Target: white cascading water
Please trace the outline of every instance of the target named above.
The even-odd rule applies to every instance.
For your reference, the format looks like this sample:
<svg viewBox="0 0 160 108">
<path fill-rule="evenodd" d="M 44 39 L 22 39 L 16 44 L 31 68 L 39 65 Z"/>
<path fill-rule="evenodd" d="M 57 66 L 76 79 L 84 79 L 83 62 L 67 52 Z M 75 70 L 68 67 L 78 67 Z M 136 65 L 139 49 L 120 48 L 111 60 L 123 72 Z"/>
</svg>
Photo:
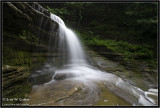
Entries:
<svg viewBox="0 0 160 108">
<path fill-rule="evenodd" d="M 69 63 L 70 65 L 75 64 L 85 63 L 84 53 L 79 40 L 78 39 L 75 33 L 71 30 L 66 27 L 62 19 L 57 16 L 53 14 L 51 14 L 51 19 L 55 21 L 59 24 L 59 47 L 60 45 L 59 49 L 61 49 L 61 47 L 65 48 L 66 49 L 67 47 L 68 51 L 68 53 L 69 59 L 68 57 Z M 64 44 L 65 43 L 67 44 Z"/>
<path fill-rule="evenodd" d="M 131 103 L 134 105 L 144 105 L 151 106 L 155 105 L 155 103 L 153 99 L 147 96 L 147 94 L 152 94 L 157 95 L 157 92 L 153 92 L 149 91 L 145 92 L 139 88 L 135 87 L 128 83 L 124 81 L 120 78 L 112 74 L 105 72 L 103 72 L 93 67 L 88 64 L 87 63 L 85 59 L 85 55 L 80 43 L 76 35 L 73 31 L 66 27 L 62 19 L 57 16 L 53 14 L 51 14 L 51 19 L 55 21 L 59 24 L 59 47 L 63 47 L 63 49 L 67 49 L 68 57 L 68 61 L 66 65 L 63 69 L 57 70 L 56 71 L 52 81 L 53 81 L 57 74 L 58 75 L 62 74 L 66 74 L 68 79 L 77 80 L 78 80 L 84 83 L 84 85 L 90 88 L 91 94 L 88 94 L 89 96 L 94 95 L 94 98 L 96 98 L 98 89 L 95 83 L 95 81 L 101 81 L 105 83 L 108 87 L 110 89 L 111 87 L 109 86 L 114 85 L 116 86 L 116 89 L 111 89 L 115 91 L 118 89 L 126 92 L 123 94 L 116 92 L 118 93 L 115 92 L 116 95 L 118 95 L 126 100 L 128 100 L 130 99 L 129 95 L 127 98 L 127 94 L 131 94 L 132 96 L 137 98 L 137 101 L 134 101 L 130 100 L 130 104 Z"/>
</svg>

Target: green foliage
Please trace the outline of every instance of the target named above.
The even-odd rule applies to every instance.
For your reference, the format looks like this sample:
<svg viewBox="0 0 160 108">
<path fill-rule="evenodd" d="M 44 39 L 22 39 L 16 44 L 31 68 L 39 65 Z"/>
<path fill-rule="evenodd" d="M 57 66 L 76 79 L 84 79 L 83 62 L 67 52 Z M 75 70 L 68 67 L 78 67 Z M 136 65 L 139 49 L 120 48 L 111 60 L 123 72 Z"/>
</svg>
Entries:
<svg viewBox="0 0 160 108">
<path fill-rule="evenodd" d="M 22 33 L 18 35 L 19 38 L 24 40 L 28 43 L 32 43 L 33 44 L 38 45 L 38 38 L 34 35 L 28 31 L 24 30 L 21 32 Z"/>
<path fill-rule="evenodd" d="M 155 62 L 157 61 L 154 57 L 154 55 L 153 48 L 150 46 L 146 44 L 131 44 L 127 42 L 123 41 L 109 40 L 110 39 L 104 40 L 102 40 L 97 34 L 95 37 L 93 32 L 85 32 L 79 33 L 81 32 L 76 31 L 76 35 L 77 33 L 78 35 L 82 41 L 84 45 L 85 44 L 91 46 L 95 46 L 95 45 L 99 47 L 106 47 L 106 49 L 108 49 L 113 52 L 117 54 L 119 54 L 123 56 L 125 61 L 137 61 L 137 60 L 142 62 L 146 62 L 152 67 L 156 67 L 157 63 Z"/>
<path fill-rule="evenodd" d="M 87 44 L 89 40 L 99 39 L 99 35 L 96 35 L 96 37 L 92 31 L 84 32 L 80 32 L 76 30 L 74 30 L 79 37 L 81 39 L 82 43 Z"/>
<path fill-rule="evenodd" d="M 67 12 L 68 11 L 64 8 L 58 9 L 57 8 L 53 9 L 48 6 L 47 7 L 47 8 L 51 13 L 56 14 L 66 14 Z"/>
<path fill-rule="evenodd" d="M 153 52 L 148 45 L 138 45 L 138 44 L 136 45 L 130 44 L 127 42 L 120 41 L 110 40 L 98 40 L 94 38 L 93 40 L 88 41 L 88 44 L 91 45 L 105 46 L 107 48 L 118 54 L 122 54 L 125 58 L 126 59 L 136 60 L 140 60 L 153 59 Z"/>
<path fill-rule="evenodd" d="M 54 8 L 55 10 L 59 9 L 57 10 L 61 11 L 54 14 L 60 15 L 63 20 L 64 18 L 66 23 L 67 22 L 71 27 L 76 28 L 78 27 L 84 30 L 86 30 L 83 28 L 89 28 L 85 31 L 92 31 L 101 37 L 106 39 L 107 38 L 111 38 L 116 40 L 118 39 L 123 40 L 134 43 L 143 43 L 145 44 L 154 45 L 157 38 L 157 26 L 158 22 L 157 15 L 157 6 L 158 6 L 157 2 L 146 3 L 144 2 L 123 3 L 92 3 L 84 2 L 86 3 L 80 2 L 82 3 L 76 2 L 66 2 L 68 3 L 64 3 L 61 7 Z M 64 14 L 60 14 L 58 13 L 63 13 L 64 11 Z"/>
<path fill-rule="evenodd" d="M 158 20 L 156 19 L 141 19 L 137 20 L 137 23 L 146 24 L 144 23 L 149 24 L 157 24 L 158 22 Z"/>
<path fill-rule="evenodd" d="M 54 9 L 49 7 L 48 5 L 47 8 L 51 13 L 52 13 L 56 15 L 57 15 L 63 19 L 64 19 L 64 16 L 69 14 L 68 9 L 67 11 L 66 7 L 60 9 L 56 8 L 54 8 Z"/>
<path fill-rule="evenodd" d="M 29 68 L 32 64 L 31 53 L 28 52 L 15 50 L 11 48 L 7 47 L 3 47 L 3 59 L 2 57 L 3 61 L 3 65 L 7 65 L 18 66 L 29 66 Z"/>
<path fill-rule="evenodd" d="M 76 32 L 79 36 L 83 43 L 83 44 L 90 45 L 94 45 L 106 47 L 116 53 L 123 55 L 125 60 L 135 60 L 146 61 L 150 64 L 152 64 L 156 63 L 156 56 L 157 48 L 155 47 L 157 43 L 157 27 L 158 21 L 157 6 L 158 6 L 157 2 L 153 2 L 147 3 L 143 2 L 121 3 L 92 3 L 84 2 L 86 3 L 80 2 L 82 3 L 76 2 L 69 2 L 57 7 L 55 6 L 54 10 L 58 9 L 60 11 L 64 11 L 62 12 L 58 12 L 57 10 L 57 15 L 58 15 L 63 19 L 65 19 L 65 23 L 66 23 L 72 28 L 79 29 L 80 33 L 78 31 Z M 64 14 L 59 14 L 62 13 Z M 118 40 L 120 41 L 115 41 Z"/>
<path fill-rule="evenodd" d="M 42 53 L 38 53 L 36 57 L 31 56 L 33 55 L 33 53 L 25 51 L 21 51 L 17 50 L 7 47 L 3 47 L 3 56 L 2 61 L 3 59 L 3 65 L 19 66 L 30 66 L 28 67 L 32 68 L 37 65 L 39 65 L 45 62 L 46 60 L 46 58 L 42 56 L 44 54 Z M 37 62 L 35 64 L 34 62 L 35 58 Z"/>
<path fill-rule="evenodd" d="M 124 11 L 126 15 L 127 13 L 127 18 L 131 20 L 125 21 L 131 24 L 129 25 L 133 26 L 131 27 L 137 31 L 134 32 L 138 34 L 137 36 L 137 40 L 140 36 L 141 37 L 141 41 L 142 42 L 144 43 L 149 42 L 153 44 L 153 43 L 149 41 L 154 40 L 154 43 L 157 35 L 157 25 L 158 23 L 157 14 L 158 16 L 157 11 L 157 5 L 159 5 L 155 2 L 149 3 L 145 3 L 142 2 L 138 3 L 133 3 L 127 6 L 125 11 Z M 142 39 L 142 38 L 144 38 L 146 39 Z M 139 41 L 138 39 L 137 41 Z"/>
<path fill-rule="evenodd" d="M 18 42 L 20 43 L 22 41 L 18 41 L 21 40 L 19 39 L 24 40 L 21 44 L 18 44 L 19 45 L 23 45 L 21 46 L 16 46 L 18 45 L 16 44 L 12 44 L 14 43 L 13 41 L 11 45 L 9 40 L 8 44 L 4 44 L 3 47 L 3 65 L 20 66 L 30 66 L 28 67 L 32 68 L 34 64 L 35 66 L 36 64 L 38 65 L 44 62 L 45 62 L 46 58 L 42 57 L 40 52 L 39 54 L 38 52 L 39 56 L 36 57 L 36 58 L 38 62 L 35 64 L 32 63 L 33 61 L 32 53 L 33 55 L 35 52 L 34 53 L 27 49 L 27 46 L 28 48 L 30 44 L 35 44 L 33 45 L 38 46 L 38 40 L 36 36 L 31 33 L 25 30 L 24 30 L 20 33 L 22 34 L 17 35 L 11 34 L 7 32 L 4 32 L 3 34 L 4 38 L 17 38 L 15 42 L 15 43 Z M 23 43 L 24 41 L 26 42 L 24 43 Z"/>
<path fill-rule="evenodd" d="M 71 25 L 77 25 L 75 26 L 80 25 L 82 19 L 82 15 L 83 5 L 85 3 L 77 2 L 68 2 L 64 3 L 63 7 L 59 8 L 50 8 L 48 5 L 47 8 L 50 12 L 59 16 L 64 20 L 67 20 L 64 22 L 68 22 L 68 21 L 70 22 Z M 73 21 L 71 22 L 68 20 L 71 20 Z"/>
<path fill-rule="evenodd" d="M 67 2 L 69 3 L 65 3 L 65 6 L 68 11 L 69 12 L 70 12 L 69 16 L 75 16 L 76 13 L 76 17 L 73 18 L 76 19 L 78 22 L 78 26 L 81 22 L 82 18 L 82 12 L 84 8 L 83 5 L 85 4 L 82 2 L 77 2 L 79 3 L 75 2 Z"/>
</svg>

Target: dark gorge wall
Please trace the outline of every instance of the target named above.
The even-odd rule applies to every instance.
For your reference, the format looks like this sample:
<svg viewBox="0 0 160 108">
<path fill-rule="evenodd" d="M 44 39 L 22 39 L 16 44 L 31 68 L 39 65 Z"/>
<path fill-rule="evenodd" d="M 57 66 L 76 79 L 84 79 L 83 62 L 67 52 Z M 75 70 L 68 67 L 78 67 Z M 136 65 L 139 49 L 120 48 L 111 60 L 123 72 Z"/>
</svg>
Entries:
<svg viewBox="0 0 160 108">
<path fill-rule="evenodd" d="M 50 15 L 49 11 L 45 9 L 39 5 L 35 3 L 29 3 L 31 4 L 25 3 L 3 3 L 3 23 L 4 41 L 8 38 L 5 38 L 10 34 L 6 34 L 8 33 L 12 34 L 13 38 L 21 38 L 20 34 L 21 35 L 25 35 L 24 31 L 25 33 L 26 31 L 26 35 L 28 35 L 28 33 L 34 35 L 30 37 L 28 36 L 22 36 L 25 37 L 27 41 L 31 41 L 31 42 L 36 43 L 36 42 L 32 42 L 37 40 L 37 43 L 39 45 L 43 45 L 47 47 L 48 47 L 48 44 L 47 44 L 51 37 L 54 37 L 56 34 L 56 32 L 55 32 L 58 28 L 58 24 L 52 20 L 50 19 Z M 29 50 L 30 50 L 34 49 L 32 45 Z M 43 10 L 43 13 L 39 10 Z M 34 37 L 36 39 L 33 39 Z M 31 37 L 32 39 L 30 39 Z M 16 36 L 13 36 L 14 35 Z M 23 39 L 24 41 L 24 38 Z"/>
<path fill-rule="evenodd" d="M 3 53 L 2 60 L 3 61 L 2 66 L 2 72 L 3 70 L 2 78 L 3 98 L 23 98 L 27 98 L 27 94 L 31 89 L 32 85 L 28 82 L 28 78 L 30 74 L 31 69 L 36 65 L 38 65 L 44 62 L 45 62 L 46 58 L 44 57 L 48 52 L 53 51 L 53 47 L 55 40 L 57 36 L 56 34 L 58 29 L 58 24 L 52 20 L 50 18 L 50 12 L 46 9 L 36 3 L 17 2 L 13 3 L 9 2 L 4 2 L 2 5 L 3 10 L 3 14 L 2 16 L 3 22 L 2 49 Z M 4 99 L 3 104 L 12 103 L 22 103 L 19 101 L 7 101 Z"/>
</svg>

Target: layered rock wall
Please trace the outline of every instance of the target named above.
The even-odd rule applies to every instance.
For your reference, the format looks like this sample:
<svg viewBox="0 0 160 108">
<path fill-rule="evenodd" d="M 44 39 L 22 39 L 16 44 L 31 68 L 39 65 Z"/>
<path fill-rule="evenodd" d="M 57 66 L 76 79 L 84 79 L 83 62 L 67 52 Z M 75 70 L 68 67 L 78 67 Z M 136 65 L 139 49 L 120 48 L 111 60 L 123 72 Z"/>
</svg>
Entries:
<svg viewBox="0 0 160 108">
<path fill-rule="evenodd" d="M 16 103 L 22 103 L 19 101 L 7 101 L 7 99 L 20 98 L 27 98 L 27 94 L 31 91 L 32 84 L 28 82 L 28 77 L 29 79 L 31 69 L 35 66 L 33 65 L 39 64 L 45 62 L 46 57 L 41 56 L 44 54 L 47 55 L 48 52 L 53 50 L 54 43 L 57 36 L 56 34 L 58 29 L 58 24 L 52 20 L 50 18 L 50 12 L 46 9 L 41 6 L 37 3 L 33 2 L 28 3 L 26 2 L 3 2 L 2 6 L 3 12 L 2 19 L 3 17 L 3 37 L 2 35 L 3 40 L 2 42 L 3 46 L 2 50 L 3 55 L 2 60 L 3 58 L 2 71 L 2 86 L 3 92 L 2 90 L 3 98 L 3 105 L 7 104 Z M 35 60 L 39 62 L 35 63 Z M 33 55 L 37 55 L 36 57 Z"/>
<path fill-rule="evenodd" d="M 3 3 L 3 32 L 8 33 L 8 32 L 14 34 L 17 38 L 18 36 L 18 35 L 22 33 L 23 30 L 28 31 L 38 38 L 38 44 L 41 45 L 48 47 L 49 47 L 48 45 L 49 41 L 52 41 L 53 44 L 56 34 L 58 28 L 58 24 L 52 20 L 50 18 L 50 12 L 46 9 L 40 6 L 39 4 L 35 3 L 28 3 L 30 4 L 23 2 L 14 3 L 8 2 L 7 3 Z M 3 37 L 4 41 L 8 39 L 7 38 Z"/>
</svg>

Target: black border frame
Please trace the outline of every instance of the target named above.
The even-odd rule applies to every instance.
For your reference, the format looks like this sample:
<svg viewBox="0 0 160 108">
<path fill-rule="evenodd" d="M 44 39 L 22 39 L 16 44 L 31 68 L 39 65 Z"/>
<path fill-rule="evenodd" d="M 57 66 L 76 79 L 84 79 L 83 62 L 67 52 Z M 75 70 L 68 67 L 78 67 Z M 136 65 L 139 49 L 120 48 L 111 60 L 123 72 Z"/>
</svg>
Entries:
<svg viewBox="0 0 160 108">
<path fill-rule="evenodd" d="M 158 104 L 158 106 L 116 106 L 119 107 L 140 107 L 138 108 L 143 107 L 141 108 L 146 107 L 152 107 L 150 108 L 156 107 L 160 107 L 159 104 L 160 106 L 159 94 L 160 90 L 159 92 L 160 87 L 159 85 L 160 79 L 159 77 L 160 73 L 159 75 L 160 69 L 159 70 L 160 62 L 160 45 L 159 41 L 160 37 L 159 38 L 160 34 L 159 30 L 160 28 L 159 29 L 160 20 L 159 22 L 160 18 L 159 16 L 160 14 L 160 0 L 98 0 L 100 1 L 96 0 L 45 0 L 47 1 L 41 0 L 1 0 L 0 3 L 1 1 L 0 5 L 1 9 L 1 14 L 0 12 L 1 16 L 0 18 L 1 20 L 1 28 L 0 32 L 1 36 L 0 37 L 1 43 L 0 52 L 1 50 L 0 56 L 1 54 L 1 63 L 0 61 L 1 69 L 1 73 L 0 71 L 1 75 L 0 80 L 1 86 L 0 84 L 1 90 L 2 91 L 2 50 L 3 30 L 3 3 L 6 2 L 15 2 L 13 3 L 20 2 L 37 2 L 41 3 L 50 2 L 55 3 L 72 2 L 95 2 L 93 3 L 98 2 L 98 3 L 107 2 L 111 2 L 113 3 L 118 2 L 122 3 L 123 2 L 130 2 L 128 3 L 135 2 L 157 2 L 158 4 L 158 20 L 157 31 L 158 29 L 157 36 L 157 51 L 158 49 L 157 53 L 159 54 L 157 54 L 158 58 L 157 56 L 158 62 L 158 101 L 159 99 Z M 0 105 L 1 103 L 1 107 L 6 107 L 4 108 L 11 107 L 25 107 L 23 108 L 30 107 L 49 107 L 47 108 L 52 107 L 117 107 L 115 106 L 2 106 L 2 92 L 0 94 L 1 98 Z"/>
</svg>

